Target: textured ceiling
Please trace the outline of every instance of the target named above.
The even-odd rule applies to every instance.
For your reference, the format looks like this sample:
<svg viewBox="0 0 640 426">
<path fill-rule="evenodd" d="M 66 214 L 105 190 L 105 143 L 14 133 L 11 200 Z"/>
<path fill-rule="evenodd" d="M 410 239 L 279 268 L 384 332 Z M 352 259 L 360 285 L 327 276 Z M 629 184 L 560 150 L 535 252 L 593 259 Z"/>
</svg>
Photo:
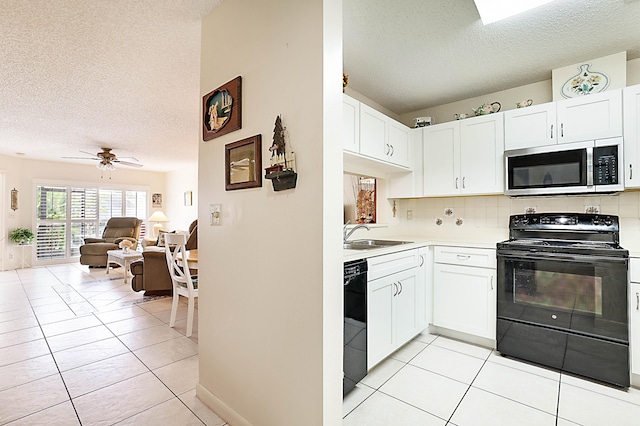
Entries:
<svg viewBox="0 0 640 426">
<path fill-rule="evenodd" d="M 200 20 L 222 0 L 2 0 L 0 15 L 0 154 L 13 155 L 20 151 L 27 158 L 83 163 L 83 160 L 64 160 L 63 156 L 84 156 L 80 151 L 97 152 L 103 147 L 111 147 L 120 158 L 135 157 L 145 166 L 142 170 L 167 171 L 191 165 L 197 159 L 200 106 L 199 84 L 200 52 Z M 628 59 L 640 58 L 640 0 L 560 0 L 511 19 L 483 27 L 472 0 L 344 0 L 344 69 L 350 76 L 350 87 L 398 114 L 552 78 L 551 69 L 627 50 Z"/>
<path fill-rule="evenodd" d="M 343 0 L 344 18 L 344 70 L 350 76 L 349 87 L 398 114 L 404 113 L 540 81 L 550 79 L 552 69 L 624 51 L 629 59 L 640 58 L 640 0 L 559 0 L 503 21 L 483 26 L 473 0 Z"/>
<path fill-rule="evenodd" d="M 136 157 L 144 166 L 143 170 L 171 170 L 191 165 L 197 160 L 200 101 L 200 18 L 213 9 L 220 0 L 3 0 L 0 17 L 0 153 L 8 155 L 25 154 L 25 158 L 82 162 L 82 160 L 62 160 L 63 156 L 84 156 L 79 151 L 98 152 L 100 147 L 110 147 L 118 157 Z"/>
</svg>

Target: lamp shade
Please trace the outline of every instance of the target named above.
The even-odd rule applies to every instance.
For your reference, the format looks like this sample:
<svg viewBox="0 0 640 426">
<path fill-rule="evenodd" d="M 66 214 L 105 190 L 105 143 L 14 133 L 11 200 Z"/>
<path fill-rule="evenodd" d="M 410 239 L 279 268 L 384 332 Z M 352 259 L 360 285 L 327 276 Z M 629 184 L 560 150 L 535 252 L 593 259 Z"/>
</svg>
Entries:
<svg viewBox="0 0 640 426">
<path fill-rule="evenodd" d="M 153 225 L 153 234 L 155 238 L 157 238 L 162 227 L 163 226 L 159 223 L 162 222 L 169 222 L 169 220 L 166 216 L 162 211 L 155 211 L 148 220 L 150 222 L 155 222 L 157 223 Z"/>
<path fill-rule="evenodd" d="M 153 222 L 169 222 L 169 220 L 166 216 L 162 211 L 155 211 L 148 220 L 148 221 Z"/>
</svg>

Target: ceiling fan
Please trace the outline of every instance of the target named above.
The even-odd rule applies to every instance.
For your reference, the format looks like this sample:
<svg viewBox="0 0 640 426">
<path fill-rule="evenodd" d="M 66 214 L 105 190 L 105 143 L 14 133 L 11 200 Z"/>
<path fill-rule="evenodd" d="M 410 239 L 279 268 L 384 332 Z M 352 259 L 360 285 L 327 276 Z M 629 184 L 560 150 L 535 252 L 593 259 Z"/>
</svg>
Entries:
<svg viewBox="0 0 640 426">
<path fill-rule="evenodd" d="M 138 160 L 134 157 L 122 157 L 125 158 L 129 158 L 137 162 L 124 161 L 119 159 L 116 155 L 111 152 L 113 148 L 102 148 L 102 151 L 94 154 L 84 151 L 79 151 L 90 156 L 91 157 L 63 157 L 61 158 L 76 159 L 84 159 L 95 160 L 99 161 L 97 168 L 101 170 L 109 170 L 107 171 L 115 170 L 115 163 L 126 166 L 139 168 L 144 166 L 138 162 Z"/>
</svg>

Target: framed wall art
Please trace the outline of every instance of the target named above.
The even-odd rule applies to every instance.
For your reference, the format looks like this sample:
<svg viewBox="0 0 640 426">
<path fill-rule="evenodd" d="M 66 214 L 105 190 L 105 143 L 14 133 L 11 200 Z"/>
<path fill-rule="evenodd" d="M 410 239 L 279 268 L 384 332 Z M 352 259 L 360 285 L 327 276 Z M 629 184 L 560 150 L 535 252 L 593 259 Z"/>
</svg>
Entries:
<svg viewBox="0 0 640 426">
<path fill-rule="evenodd" d="M 261 135 L 257 135 L 249 138 L 225 145 L 225 176 L 226 190 L 232 190 L 258 187 L 262 187 L 262 178 L 261 171 L 262 167 L 261 150 Z"/>
<path fill-rule="evenodd" d="M 161 208 L 162 206 L 162 194 L 158 193 L 154 193 L 153 195 L 152 193 L 152 207 L 155 208 Z"/>
<path fill-rule="evenodd" d="M 582 62 L 568 66 L 552 70 L 552 79 L 553 101 L 559 101 L 565 99 L 578 97 L 626 87 L 626 64 L 627 60 L 626 51 L 615 54 Z"/>
<path fill-rule="evenodd" d="M 242 128 L 241 87 L 241 77 L 239 76 L 214 90 L 203 97 L 203 109 L 202 113 L 203 121 L 203 140 L 207 141 Z"/>
<path fill-rule="evenodd" d="M 184 206 L 192 206 L 192 191 L 185 191 L 184 194 Z"/>
</svg>

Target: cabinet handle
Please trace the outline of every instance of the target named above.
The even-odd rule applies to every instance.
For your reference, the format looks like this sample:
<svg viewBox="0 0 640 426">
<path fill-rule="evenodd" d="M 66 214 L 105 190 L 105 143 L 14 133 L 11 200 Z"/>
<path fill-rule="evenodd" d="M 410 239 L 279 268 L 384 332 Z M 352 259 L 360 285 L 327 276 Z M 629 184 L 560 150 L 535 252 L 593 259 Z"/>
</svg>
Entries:
<svg viewBox="0 0 640 426">
<path fill-rule="evenodd" d="M 457 255 L 457 258 L 460 260 L 466 260 L 470 259 L 471 256 L 469 255 Z"/>
<path fill-rule="evenodd" d="M 561 123 L 561 138 L 564 137 L 563 128 L 563 123 Z"/>
<path fill-rule="evenodd" d="M 637 291 L 636 294 L 636 310 L 640 310 L 640 295 Z"/>
<path fill-rule="evenodd" d="M 402 293 L 403 289 L 402 284 L 400 281 L 398 283 L 400 290 L 398 293 L 398 295 Z"/>
<path fill-rule="evenodd" d="M 456 178 L 455 183 L 455 188 L 458 189 L 458 184 L 459 178 Z"/>
<path fill-rule="evenodd" d="M 393 156 L 394 154 L 394 149 L 393 145 L 390 145 L 391 153 L 390 151 L 390 156 Z"/>
<path fill-rule="evenodd" d="M 466 188 L 465 183 L 465 179 L 467 178 L 463 177 L 462 180 L 462 188 L 464 189 Z"/>
<path fill-rule="evenodd" d="M 397 283 L 393 283 L 394 288 L 394 292 L 392 297 L 395 297 L 398 293 L 398 288 Z"/>
<path fill-rule="evenodd" d="M 553 138 L 553 134 L 554 126 L 552 123 L 551 128 L 550 136 L 552 140 Z"/>
<path fill-rule="evenodd" d="M 420 255 L 421 262 L 419 266 L 420 267 L 422 267 L 424 264 L 425 260 L 424 255 Z"/>
<path fill-rule="evenodd" d="M 632 168 L 632 164 L 630 164 L 629 167 L 630 167 L 630 171 L 629 180 L 632 180 L 633 171 Z"/>
<path fill-rule="evenodd" d="M 490 284 L 491 290 L 494 290 L 493 281 L 493 276 L 491 276 L 491 279 Z"/>
</svg>

